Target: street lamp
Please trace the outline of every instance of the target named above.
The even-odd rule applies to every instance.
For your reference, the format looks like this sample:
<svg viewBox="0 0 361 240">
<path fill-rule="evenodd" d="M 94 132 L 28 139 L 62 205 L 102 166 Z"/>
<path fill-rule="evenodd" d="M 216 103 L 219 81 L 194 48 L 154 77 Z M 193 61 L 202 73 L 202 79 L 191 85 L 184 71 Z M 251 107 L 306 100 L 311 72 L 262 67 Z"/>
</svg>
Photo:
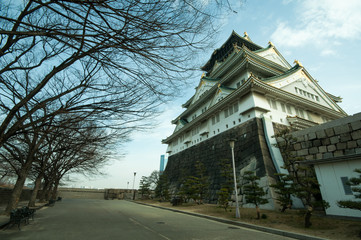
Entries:
<svg viewBox="0 0 361 240">
<path fill-rule="evenodd" d="M 133 186 L 132 195 L 133 200 L 135 200 L 135 191 L 134 186 L 136 174 L 136 172 L 134 172 Z"/>
<path fill-rule="evenodd" d="M 232 156 L 233 173 L 234 181 L 235 194 L 236 202 L 236 218 L 240 218 L 239 206 L 238 201 L 238 197 L 237 184 L 236 175 L 235 166 L 234 149 L 235 140 L 234 139 L 230 139 L 232 140 L 229 140 L 230 148 L 231 146 Z"/>
</svg>

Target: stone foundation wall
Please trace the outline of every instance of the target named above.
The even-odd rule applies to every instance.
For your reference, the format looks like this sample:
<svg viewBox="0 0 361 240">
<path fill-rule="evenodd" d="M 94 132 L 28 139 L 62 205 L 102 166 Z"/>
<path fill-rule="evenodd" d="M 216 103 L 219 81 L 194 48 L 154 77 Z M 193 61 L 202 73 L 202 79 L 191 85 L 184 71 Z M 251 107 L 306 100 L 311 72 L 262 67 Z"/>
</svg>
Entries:
<svg viewBox="0 0 361 240">
<path fill-rule="evenodd" d="M 275 169 L 272 162 L 265 139 L 263 128 L 262 119 L 255 118 L 220 134 L 169 157 L 165 173 L 168 177 L 174 195 L 180 187 L 182 182 L 185 178 L 196 174 L 195 164 L 198 160 L 204 164 L 206 168 L 206 173 L 209 177 L 209 186 L 208 201 L 212 203 L 216 203 L 218 198 L 217 194 L 223 182 L 223 179 L 220 174 L 220 161 L 223 159 L 232 159 L 231 150 L 229 143 L 229 139 L 236 139 L 234 150 L 236 170 L 239 187 L 241 186 L 241 180 L 242 173 L 246 170 L 256 171 L 257 176 L 262 178 L 260 185 L 268 189 L 268 185 L 274 182 L 274 177 Z M 271 191 L 266 190 L 269 194 L 270 206 L 267 208 L 274 208 L 273 204 Z"/>
<path fill-rule="evenodd" d="M 358 154 L 361 154 L 361 113 L 359 113 L 354 115 L 317 126 L 316 126 L 303 130 L 292 133 L 292 134 L 297 140 L 292 147 L 292 154 L 295 156 L 302 157 L 306 160 L 315 160 L 324 159 L 347 156 Z"/>
</svg>

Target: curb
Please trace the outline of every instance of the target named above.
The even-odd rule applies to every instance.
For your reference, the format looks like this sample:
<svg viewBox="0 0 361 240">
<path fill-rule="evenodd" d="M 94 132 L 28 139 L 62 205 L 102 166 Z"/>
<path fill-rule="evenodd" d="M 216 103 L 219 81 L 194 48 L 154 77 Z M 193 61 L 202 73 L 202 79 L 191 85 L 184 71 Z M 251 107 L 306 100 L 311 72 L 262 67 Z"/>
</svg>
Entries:
<svg viewBox="0 0 361 240">
<path fill-rule="evenodd" d="M 274 234 L 286 237 L 303 240 L 325 240 L 324 238 L 314 237 L 316 236 L 305 235 L 297 233 L 292 232 L 288 232 L 281 230 L 265 227 L 251 224 L 237 221 L 220 218 L 212 216 L 189 212 L 179 210 L 171 208 L 169 208 L 158 206 L 153 205 L 140 202 L 132 201 L 133 202 L 137 204 L 148 206 L 161 209 L 189 215 L 208 219 L 219 222 L 233 225 L 242 227 L 256 230 Z"/>
</svg>

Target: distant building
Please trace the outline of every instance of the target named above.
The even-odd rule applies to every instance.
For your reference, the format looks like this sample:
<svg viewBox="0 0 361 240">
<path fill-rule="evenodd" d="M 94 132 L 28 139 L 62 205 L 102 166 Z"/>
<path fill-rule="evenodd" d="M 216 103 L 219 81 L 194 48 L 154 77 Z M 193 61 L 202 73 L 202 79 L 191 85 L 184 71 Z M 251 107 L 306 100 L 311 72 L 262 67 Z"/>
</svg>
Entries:
<svg viewBox="0 0 361 240">
<path fill-rule="evenodd" d="M 160 158 L 160 170 L 159 170 L 161 174 L 164 170 L 165 164 L 165 155 L 161 155 Z"/>
<path fill-rule="evenodd" d="M 231 138 L 236 139 L 235 151 L 237 175 L 246 170 L 254 170 L 261 179 L 261 184 L 266 188 L 275 181 L 274 173 L 285 171 L 281 168 L 283 162 L 278 150 L 272 146 L 275 142 L 272 137 L 275 129 L 280 126 L 290 126 L 296 129 L 303 129 L 347 116 L 337 103 L 342 99 L 326 92 L 299 61 L 294 61 L 294 66 L 290 65 L 271 42 L 264 48 L 254 43 L 247 34 L 242 37 L 233 31 L 227 41 L 219 48 L 214 51 L 209 60 L 201 69 L 205 72 L 202 76 L 194 94 L 182 107 L 186 110 L 171 122 L 176 125 L 173 134 L 161 141 L 168 145 L 167 152 L 169 154 L 166 172 L 174 191 L 181 185 L 180 180 L 188 175 L 194 174 L 194 164 L 197 160 L 201 161 L 206 165 L 207 173 L 210 177 L 210 202 L 217 201 L 217 193 L 223 180 L 219 175 L 219 163 L 221 159 L 231 158 L 230 148 L 227 141 Z M 271 202 L 267 208 L 274 208 L 272 191 L 268 191 Z"/>
</svg>

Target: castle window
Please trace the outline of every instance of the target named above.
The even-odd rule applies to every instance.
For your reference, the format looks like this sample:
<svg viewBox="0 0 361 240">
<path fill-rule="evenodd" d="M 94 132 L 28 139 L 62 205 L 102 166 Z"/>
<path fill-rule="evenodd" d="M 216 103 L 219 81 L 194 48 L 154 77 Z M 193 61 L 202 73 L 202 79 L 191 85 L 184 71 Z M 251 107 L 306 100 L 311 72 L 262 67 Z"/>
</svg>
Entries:
<svg viewBox="0 0 361 240">
<path fill-rule="evenodd" d="M 353 195 L 353 193 L 351 187 L 348 183 L 349 182 L 348 179 L 349 181 L 348 177 L 341 177 L 341 181 L 344 189 L 345 195 Z"/>
<path fill-rule="evenodd" d="M 239 108 L 238 103 L 236 103 L 233 105 L 233 109 L 234 113 L 238 112 Z"/>
<path fill-rule="evenodd" d="M 304 113 L 305 112 L 301 109 L 295 108 L 296 112 L 297 115 L 303 118 L 305 118 Z"/>
<path fill-rule="evenodd" d="M 272 106 L 273 109 L 277 110 L 277 102 L 273 100 L 271 100 Z"/>
<path fill-rule="evenodd" d="M 285 105 L 286 104 L 282 103 L 281 104 L 282 111 L 286 113 L 286 110 Z"/>
<path fill-rule="evenodd" d="M 291 105 L 286 105 L 287 111 L 288 114 L 292 114 L 292 110 L 290 106 Z"/>
<path fill-rule="evenodd" d="M 238 89 L 239 86 L 240 88 L 240 82 L 239 82 L 236 84 Z"/>
</svg>

